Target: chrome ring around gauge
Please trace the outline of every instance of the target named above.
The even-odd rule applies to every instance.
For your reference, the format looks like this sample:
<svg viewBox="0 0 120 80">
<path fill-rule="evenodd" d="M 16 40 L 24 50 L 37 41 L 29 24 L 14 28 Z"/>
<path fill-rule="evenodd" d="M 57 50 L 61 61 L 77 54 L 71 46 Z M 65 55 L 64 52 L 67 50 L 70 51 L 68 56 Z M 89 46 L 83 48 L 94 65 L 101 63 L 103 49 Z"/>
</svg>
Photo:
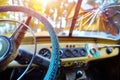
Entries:
<svg viewBox="0 0 120 80">
<path fill-rule="evenodd" d="M 62 49 L 58 52 L 60 52 L 60 59 L 63 55 L 64 54 Z"/>
</svg>

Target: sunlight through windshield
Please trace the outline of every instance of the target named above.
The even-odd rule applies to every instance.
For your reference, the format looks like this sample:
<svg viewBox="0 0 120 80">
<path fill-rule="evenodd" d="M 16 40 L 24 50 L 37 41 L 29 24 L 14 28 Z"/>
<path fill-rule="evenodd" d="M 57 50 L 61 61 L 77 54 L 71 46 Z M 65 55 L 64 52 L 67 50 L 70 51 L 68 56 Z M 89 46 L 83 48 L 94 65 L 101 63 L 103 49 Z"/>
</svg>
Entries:
<svg viewBox="0 0 120 80">
<path fill-rule="evenodd" d="M 95 37 L 104 38 L 117 39 L 120 37 L 115 37 L 119 35 L 119 23 L 120 21 L 118 17 L 120 17 L 119 9 L 120 9 L 117 3 L 119 1 L 117 0 L 83 0 L 80 8 L 79 14 L 77 17 L 77 19 L 73 30 L 72 37 Z M 63 36 L 68 37 L 69 35 L 70 30 L 72 22 L 73 17 L 76 12 L 75 13 L 76 6 L 78 1 L 76 0 L 45 0 L 47 1 L 41 0 L 4 0 L 0 5 L 16 5 L 28 7 L 33 9 L 44 16 L 45 17 L 46 17 L 53 26 L 58 36 Z M 49 36 L 47 29 L 36 19 L 34 17 L 31 21 L 30 26 L 34 32 L 36 36 Z M 13 33 L 19 24 L 9 22 L 9 23 L 4 22 L 0 22 L 0 34 L 3 35 L 8 35 L 8 36 Z M 1 13 L 0 15 L 0 19 L 8 19 L 17 20 L 23 22 L 25 22 L 27 15 L 23 13 L 13 12 L 8 12 L 6 13 Z M 27 36 L 31 36 L 28 32 L 26 35 Z"/>
</svg>

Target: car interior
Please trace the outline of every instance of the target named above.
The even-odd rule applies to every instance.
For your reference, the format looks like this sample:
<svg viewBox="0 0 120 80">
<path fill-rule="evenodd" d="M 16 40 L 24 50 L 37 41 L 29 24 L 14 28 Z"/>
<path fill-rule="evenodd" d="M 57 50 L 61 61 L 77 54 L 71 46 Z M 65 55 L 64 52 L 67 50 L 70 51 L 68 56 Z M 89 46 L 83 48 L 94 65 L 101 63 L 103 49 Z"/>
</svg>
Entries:
<svg viewBox="0 0 120 80">
<path fill-rule="evenodd" d="M 120 42 L 120 23 L 119 25 L 120 19 L 120 7 L 119 0 L 1 0 L 0 7 L 0 80 L 120 80 L 120 56 L 119 52 Z"/>
</svg>

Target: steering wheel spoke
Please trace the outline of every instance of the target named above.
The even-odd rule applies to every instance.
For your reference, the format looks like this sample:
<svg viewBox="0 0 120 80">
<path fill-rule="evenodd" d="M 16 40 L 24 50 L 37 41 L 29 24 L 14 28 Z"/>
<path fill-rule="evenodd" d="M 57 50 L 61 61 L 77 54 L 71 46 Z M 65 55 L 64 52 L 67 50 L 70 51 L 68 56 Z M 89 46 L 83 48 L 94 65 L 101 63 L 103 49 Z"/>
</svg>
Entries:
<svg viewBox="0 0 120 80">
<path fill-rule="evenodd" d="M 20 25 L 10 38 L 4 36 L 0 36 L 0 71 L 4 70 L 5 68 L 6 70 L 7 65 L 16 58 L 17 54 L 17 52 L 16 52 L 21 42 L 24 37 L 25 33 L 27 29 L 27 27 L 26 27 L 22 24 L 20 24 Z M 25 23 L 27 25 L 29 25 L 31 19 L 30 15 Z"/>
<path fill-rule="evenodd" d="M 13 34 L 10 39 L 15 43 L 16 48 L 18 48 L 20 44 L 21 43 L 23 38 L 24 38 L 25 32 L 27 31 L 27 27 L 25 25 L 21 24 L 19 26 Z M 25 24 L 28 25 L 29 25 L 30 21 L 32 17 L 30 16 L 29 16 L 26 21 Z"/>
</svg>

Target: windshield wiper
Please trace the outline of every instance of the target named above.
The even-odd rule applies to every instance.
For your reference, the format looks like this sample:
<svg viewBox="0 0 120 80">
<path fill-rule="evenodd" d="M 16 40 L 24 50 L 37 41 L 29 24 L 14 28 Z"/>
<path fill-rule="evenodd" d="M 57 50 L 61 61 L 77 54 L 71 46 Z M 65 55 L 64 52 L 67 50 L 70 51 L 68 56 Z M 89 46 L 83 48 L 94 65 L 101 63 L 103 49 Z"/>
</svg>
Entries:
<svg viewBox="0 0 120 80">
<path fill-rule="evenodd" d="M 72 21 L 71 27 L 70 28 L 69 37 L 71 37 L 73 32 L 76 21 L 78 17 L 80 8 L 81 6 L 82 0 L 78 0 L 75 10 L 74 15 Z"/>
</svg>

